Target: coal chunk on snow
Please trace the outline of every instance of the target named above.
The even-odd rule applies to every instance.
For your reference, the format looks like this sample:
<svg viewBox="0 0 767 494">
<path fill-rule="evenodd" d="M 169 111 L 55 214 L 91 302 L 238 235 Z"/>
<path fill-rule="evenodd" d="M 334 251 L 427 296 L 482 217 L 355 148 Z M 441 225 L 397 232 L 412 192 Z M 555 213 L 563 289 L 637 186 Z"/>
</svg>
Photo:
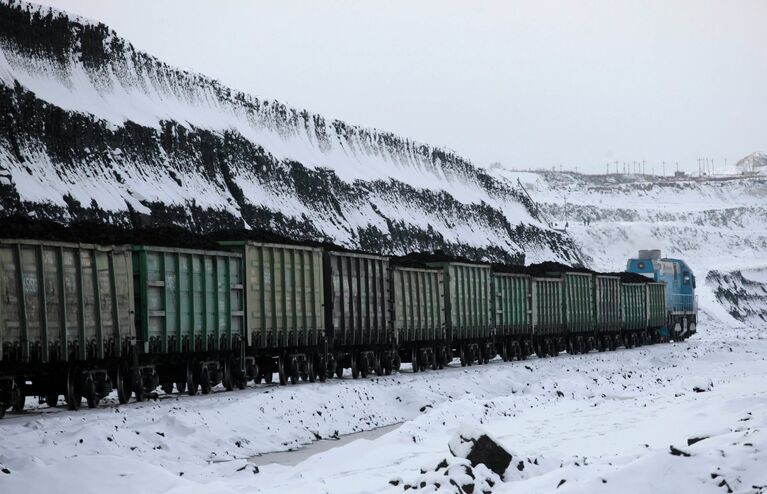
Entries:
<svg viewBox="0 0 767 494">
<path fill-rule="evenodd" d="M 467 459 L 475 467 L 479 464 L 483 464 L 496 474 L 502 477 L 512 460 L 512 455 L 501 446 L 486 433 L 478 428 L 464 426 L 458 429 L 458 430 L 449 443 L 449 447 L 450 451 L 454 456 Z"/>
<path fill-rule="evenodd" d="M 420 472 L 417 477 L 407 480 L 399 478 L 390 480 L 389 484 L 402 487 L 403 492 L 414 493 L 469 494 L 492 494 L 494 486 L 501 482 L 501 477 L 482 464 L 472 466 L 468 459 L 460 457 L 448 457 L 440 461 L 436 468 L 421 468 Z"/>
<path fill-rule="evenodd" d="M 670 454 L 677 456 L 689 457 L 692 455 L 691 454 L 675 447 L 672 444 L 670 447 Z"/>
</svg>

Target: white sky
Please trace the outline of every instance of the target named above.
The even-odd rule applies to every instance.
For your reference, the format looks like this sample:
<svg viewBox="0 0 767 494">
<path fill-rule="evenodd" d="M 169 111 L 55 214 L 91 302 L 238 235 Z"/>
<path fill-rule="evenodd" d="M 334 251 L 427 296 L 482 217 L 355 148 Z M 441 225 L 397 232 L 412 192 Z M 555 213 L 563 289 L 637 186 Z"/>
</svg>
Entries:
<svg viewBox="0 0 767 494">
<path fill-rule="evenodd" d="M 661 161 L 678 162 L 683 169 L 697 170 L 697 157 L 708 156 L 721 168 L 754 151 L 767 150 L 767 0 L 695 1 L 503 1 L 225 0 L 37 0 L 106 23 L 139 48 L 171 64 L 204 73 L 238 89 L 362 125 L 379 128 L 456 150 L 481 167 L 498 160 L 508 167 L 562 166 L 583 171 L 604 171 L 606 162 L 647 160 L 646 170 L 660 173 Z"/>
</svg>

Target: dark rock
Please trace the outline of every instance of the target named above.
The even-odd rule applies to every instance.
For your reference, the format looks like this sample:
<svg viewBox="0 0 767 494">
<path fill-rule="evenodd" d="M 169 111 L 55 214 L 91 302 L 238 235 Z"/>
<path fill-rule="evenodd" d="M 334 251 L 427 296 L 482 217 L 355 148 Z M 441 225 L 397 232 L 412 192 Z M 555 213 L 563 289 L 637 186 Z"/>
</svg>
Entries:
<svg viewBox="0 0 767 494">
<path fill-rule="evenodd" d="M 485 433 L 477 429 L 470 429 L 465 428 L 459 430 L 449 443 L 449 449 L 454 456 L 465 458 L 469 460 L 472 466 L 483 464 L 499 476 L 503 477 L 504 473 L 509 466 L 512 460 L 512 455 L 492 439 Z"/>
<path fill-rule="evenodd" d="M 670 447 L 670 453 L 675 456 L 691 457 L 691 454 L 676 448 L 672 444 Z"/>
<path fill-rule="evenodd" d="M 710 436 L 703 436 L 701 437 L 697 437 L 689 438 L 687 441 L 688 446 L 690 446 L 696 443 L 708 438 Z"/>
<path fill-rule="evenodd" d="M 557 486 L 557 488 L 558 488 L 565 483 L 566 483 L 566 479 L 561 479 Z"/>
</svg>

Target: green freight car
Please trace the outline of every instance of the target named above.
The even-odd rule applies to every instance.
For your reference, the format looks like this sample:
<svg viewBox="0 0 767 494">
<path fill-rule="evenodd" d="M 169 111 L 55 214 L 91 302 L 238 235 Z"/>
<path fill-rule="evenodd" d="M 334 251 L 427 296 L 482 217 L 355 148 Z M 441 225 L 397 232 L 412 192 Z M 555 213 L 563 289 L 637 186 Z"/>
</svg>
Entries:
<svg viewBox="0 0 767 494">
<path fill-rule="evenodd" d="M 594 312 L 597 334 L 597 347 L 601 350 L 605 350 L 614 348 L 616 341 L 620 336 L 621 332 L 621 294 L 622 296 L 621 279 L 617 276 L 593 274 Z"/>
<path fill-rule="evenodd" d="M 115 377 L 108 369 L 131 354 L 136 340 L 133 317 L 131 254 L 129 248 L 28 240 L 0 240 L 0 292 L 3 298 L 0 304 L 0 415 L 10 406 L 21 411 L 26 394 L 42 395 L 50 406 L 55 406 L 60 395 L 64 395 L 70 410 L 79 408 L 83 397 L 91 408 L 112 390 L 112 382 Z"/>
<path fill-rule="evenodd" d="M 540 357 L 557 355 L 563 346 L 567 336 L 565 331 L 564 316 L 563 289 L 564 281 L 559 277 L 532 277 L 531 282 L 531 319 L 533 335 L 534 352 Z"/>
<path fill-rule="evenodd" d="M 568 353 L 584 353 L 597 347 L 596 334 L 595 330 L 596 324 L 594 308 L 595 306 L 594 287 L 592 279 L 593 274 L 588 273 L 566 272 L 562 274 L 563 286 L 563 296 L 565 320 L 565 325 L 568 335 Z"/>
<path fill-rule="evenodd" d="M 445 306 L 444 273 L 441 269 L 400 266 L 395 265 L 390 268 L 391 313 L 398 356 L 403 361 L 412 363 L 413 372 L 423 371 L 428 366 L 435 370 L 448 364 L 448 344 L 445 321 Z"/>
<path fill-rule="evenodd" d="M 647 302 L 648 312 L 647 327 L 650 328 L 657 337 L 654 338 L 656 342 L 660 336 L 667 339 L 668 335 L 661 335 L 661 330 L 669 324 L 666 302 L 666 293 L 667 287 L 665 283 L 651 282 L 647 284 Z"/>
<path fill-rule="evenodd" d="M 492 310 L 494 318 L 495 336 L 495 345 L 498 352 L 505 361 L 515 358 L 520 359 L 525 358 L 533 352 L 532 311 L 532 279 L 530 275 L 502 272 L 495 268 L 492 274 Z"/>
<path fill-rule="evenodd" d="M 187 391 L 191 396 L 201 389 L 204 394 L 221 381 L 227 389 L 244 385 L 243 360 L 246 343 L 244 317 L 242 257 L 239 253 L 145 246 L 133 246 L 133 267 L 136 317 L 138 359 L 122 376 L 118 383 L 118 395 L 121 402 L 127 400 L 132 388 L 139 400 L 160 385 L 166 393 L 172 392 L 174 382 L 179 392 Z"/>
<path fill-rule="evenodd" d="M 647 326 L 648 316 L 648 283 L 621 283 L 621 300 L 622 322 L 623 339 L 625 340 L 630 334 L 644 331 Z"/>
<path fill-rule="evenodd" d="M 491 269 L 489 265 L 458 262 L 439 261 L 426 264 L 442 269 L 445 275 L 446 319 L 448 334 L 452 348 L 452 356 L 459 356 L 463 365 L 472 365 L 475 361 L 479 363 L 487 363 L 495 354 L 493 342 L 493 321 L 491 312 L 490 287 Z"/>
<path fill-rule="evenodd" d="M 628 348 L 639 345 L 659 342 L 663 337 L 660 333 L 667 323 L 666 298 L 666 287 L 665 283 L 648 282 L 642 282 L 622 283 L 621 287 L 622 295 L 621 301 L 622 317 L 622 338 L 624 346 Z"/>
<path fill-rule="evenodd" d="M 325 302 L 325 325 L 330 347 L 333 351 L 327 360 L 328 369 L 342 378 L 344 368 L 350 368 L 354 378 L 367 376 L 371 369 L 378 375 L 389 374 L 396 363 L 394 342 L 389 312 L 388 257 L 344 251 L 325 251 L 323 255 Z"/>
<path fill-rule="evenodd" d="M 244 263 L 245 297 L 244 301 L 249 342 L 246 359 L 246 371 L 248 376 L 258 382 L 272 382 L 273 373 L 278 372 L 280 384 L 295 383 L 300 379 L 311 381 L 325 378 L 325 355 L 327 348 L 325 329 L 322 250 L 315 247 L 246 241 L 219 242 L 222 247 L 240 253 Z"/>
</svg>

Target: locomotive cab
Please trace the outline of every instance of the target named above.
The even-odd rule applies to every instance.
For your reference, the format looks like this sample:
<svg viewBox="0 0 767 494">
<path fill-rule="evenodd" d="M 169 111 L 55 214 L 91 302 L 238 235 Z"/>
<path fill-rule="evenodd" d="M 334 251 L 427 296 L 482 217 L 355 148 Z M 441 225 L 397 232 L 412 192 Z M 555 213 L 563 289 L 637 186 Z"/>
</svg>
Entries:
<svg viewBox="0 0 767 494">
<path fill-rule="evenodd" d="M 668 316 L 667 325 L 664 329 L 672 339 L 683 340 L 696 332 L 697 322 L 697 299 L 695 295 L 696 282 L 693 272 L 683 260 L 671 258 L 662 258 L 660 250 L 640 250 L 637 258 L 628 259 L 626 271 L 641 274 L 650 278 L 657 282 L 661 282 L 667 284 L 666 297 L 666 304 Z"/>
</svg>

